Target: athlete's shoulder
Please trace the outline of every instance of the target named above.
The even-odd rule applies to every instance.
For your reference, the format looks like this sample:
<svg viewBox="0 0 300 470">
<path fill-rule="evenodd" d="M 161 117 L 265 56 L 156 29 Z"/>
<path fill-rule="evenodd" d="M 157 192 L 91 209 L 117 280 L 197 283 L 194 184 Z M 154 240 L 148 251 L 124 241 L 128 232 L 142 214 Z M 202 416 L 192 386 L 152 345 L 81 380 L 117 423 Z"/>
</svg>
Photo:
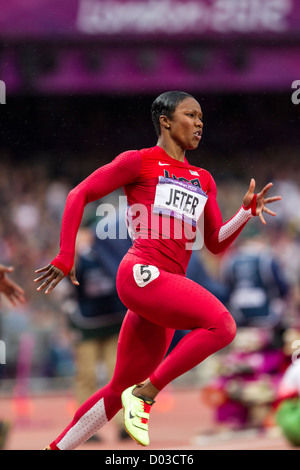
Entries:
<svg viewBox="0 0 300 470">
<path fill-rule="evenodd" d="M 123 159 L 141 158 L 141 151 L 136 149 L 132 150 L 127 150 L 120 153 L 116 158 L 122 159 L 125 160 Z"/>
<path fill-rule="evenodd" d="M 215 183 L 213 177 L 209 171 L 203 168 L 199 168 L 198 166 L 198 170 L 200 174 L 201 172 L 201 176 L 207 180 L 207 181 L 211 183 Z"/>
<path fill-rule="evenodd" d="M 141 153 L 139 150 L 126 150 L 118 155 L 115 159 L 115 161 L 120 167 L 133 166 L 133 165 L 138 167 L 141 168 L 141 164 L 142 160 Z"/>
<path fill-rule="evenodd" d="M 140 153 L 142 156 L 142 158 L 155 159 L 156 159 L 160 158 L 161 154 L 161 152 L 158 146 L 153 146 L 155 147 L 152 147 L 140 149 Z"/>
<path fill-rule="evenodd" d="M 201 178 L 205 179 L 207 187 L 207 193 L 210 195 L 215 195 L 216 197 L 217 192 L 217 188 L 216 183 L 213 177 L 209 171 L 202 168 L 201 169 Z"/>
<path fill-rule="evenodd" d="M 209 171 L 201 167 L 189 164 L 187 160 L 186 161 L 189 166 L 190 173 L 191 172 L 193 172 L 198 174 L 200 178 L 201 182 L 201 186 L 206 188 L 206 192 L 209 193 L 215 193 L 216 191 L 216 185 L 215 181 L 213 177 Z"/>
<path fill-rule="evenodd" d="M 128 150 L 121 153 L 117 156 L 114 159 L 111 164 L 116 172 L 117 171 L 124 176 L 128 177 L 128 182 L 132 182 L 139 178 L 140 173 L 142 165 L 142 161 L 141 154 L 139 150 Z"/>
<path fill-rule="evenodd" d="M 158 170 L 161 164 L 161 160 L 165 160 L 166 156 L 164 153 L 164 151 L 157 146 L 153 146 L 155 147 L 145 148 L 141 149 L 140 151 L 142 163 L 141 174 L 141 178 L 148 179 L 158 177 Z"/>
</svg>

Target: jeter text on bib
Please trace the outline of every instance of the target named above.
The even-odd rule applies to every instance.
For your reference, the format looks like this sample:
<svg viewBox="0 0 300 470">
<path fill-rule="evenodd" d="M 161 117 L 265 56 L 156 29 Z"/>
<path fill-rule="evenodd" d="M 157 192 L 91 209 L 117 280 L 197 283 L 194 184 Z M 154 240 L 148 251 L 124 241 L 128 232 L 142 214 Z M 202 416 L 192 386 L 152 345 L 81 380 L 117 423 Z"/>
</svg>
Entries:
<svg viewBox="0 0 300 470">
<path fill-rule="evenodd" d="M 204 209 L 208 197 L 201 188 L 184 182 L 160 176 L 156 191 L 153 210 L 155 213 L 159 213 L 171 216 L 184 221 L 195 227 Z"/>
</svg>

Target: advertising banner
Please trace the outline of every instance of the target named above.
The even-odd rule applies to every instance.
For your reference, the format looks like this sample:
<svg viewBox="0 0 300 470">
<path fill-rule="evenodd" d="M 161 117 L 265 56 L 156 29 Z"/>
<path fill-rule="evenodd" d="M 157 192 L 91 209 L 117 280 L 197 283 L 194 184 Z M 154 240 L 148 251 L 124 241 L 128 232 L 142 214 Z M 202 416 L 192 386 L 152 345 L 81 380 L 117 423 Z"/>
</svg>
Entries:
<svg viewBox="0 0 300 470">
<path fill-rule="evenodd" d="M 224 35 L 247 35 L 251 34 L 270 35 L 283 35 L 300 34 L 300 2 L 296 0 L 63 0 L 11 0 L 7 2 L 2 2 L 0 20 L 0 35 L 7 38 L 20 37 L 70 37 L 77 38 L 83 35 L 111 37 L 120 36 L 135 36 L 142 37 L 151 36 L 202 37 Z"/>
</svg>

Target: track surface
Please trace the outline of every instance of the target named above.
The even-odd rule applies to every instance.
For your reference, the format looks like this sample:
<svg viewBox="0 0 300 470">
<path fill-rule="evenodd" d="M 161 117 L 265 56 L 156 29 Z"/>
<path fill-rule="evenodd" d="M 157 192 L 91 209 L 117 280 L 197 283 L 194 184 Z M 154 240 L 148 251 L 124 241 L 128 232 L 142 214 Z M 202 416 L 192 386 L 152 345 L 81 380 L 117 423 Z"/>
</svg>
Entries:
<svg viewBox="0 0 300 470">
<path fill-rule="evenodd" d="M 214 434 L 210 435 L 207 430 L 215 430 L 212 410 L 201 402 L 199 392 L 195 389 L 176 389 L 166 388 L 161 394 L 151 413 L 150 424 L 150 438 L 151 442 L 147 450 L 170 450 L 174 449 L 193 450 L 295 450 L 281 435 L 278 429 L 273 427 L 267 432 L 245 432 L 231 436 L 227 434 L 218 435 Z M 71 392 L 43 395 L 32 397 L 24 402 L 13 400 L 8 397 L 1 397 L 1 419 L 5 418 L 11 422 L 11 429 L 6 446 L 6 450 L 41 450 L 59 434 L 72 418 L 75 408 Z M 119 441 L 115 423 L 111 420 L 99 433 L 102 439 L 100 443 L 87 443 L 80 446 L 77 450 L 116 450 L 139 451 L 143 449 L 130 439 Z"/>
</svg>

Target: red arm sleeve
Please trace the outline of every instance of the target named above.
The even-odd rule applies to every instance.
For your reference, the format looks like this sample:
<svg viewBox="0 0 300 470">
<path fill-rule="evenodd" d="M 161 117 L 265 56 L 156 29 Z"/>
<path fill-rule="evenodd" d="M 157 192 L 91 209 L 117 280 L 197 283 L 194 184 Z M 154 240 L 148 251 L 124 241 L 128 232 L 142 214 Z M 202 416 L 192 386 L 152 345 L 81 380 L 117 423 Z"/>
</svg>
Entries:
<svg viewBox="0 0 300 470">
<path fill-rule="evenodd" d="M 216 254 L 223 251 L 235 240 L 250 218 L 256 215 L 256 194 L 250 205 L 246 207 L 242 205 L 238 212 L 229 220 L 223 224 L 222 216 L 217 201 L 217 187 L 212 177 L 211 182 L 210 189 L 208 193 L 208 200 L 205 207 L 204 216 L 204 241 L 206 246 L 212 253 Z"/>
<path fill-rule="evenodd" d="M 51 263 L 60 269 L 67 275 L 71 269 L 74 263 L 75 247 L 76 237 L 82 218 L 85 206 L 89 203 L 99 199 L 119 188 L 127 184 L 134 182 L 139 176 L 142 162 L 140 151 L 128 151 L 121 154 L 108 164 L 101 167 L 94 172 L 68 193 L 62 220 L 60 240 L 60 252 Z"/>
</svg>

